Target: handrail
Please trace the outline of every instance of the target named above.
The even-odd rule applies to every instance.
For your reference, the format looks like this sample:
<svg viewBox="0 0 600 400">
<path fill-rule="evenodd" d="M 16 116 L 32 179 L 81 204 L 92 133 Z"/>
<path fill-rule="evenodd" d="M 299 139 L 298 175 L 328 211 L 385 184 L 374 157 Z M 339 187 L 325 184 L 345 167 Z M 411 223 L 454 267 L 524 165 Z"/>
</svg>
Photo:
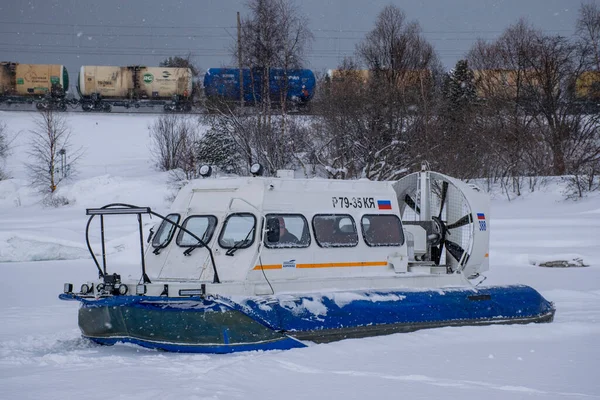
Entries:
<svg viewBox="0 0 600 400">
<path fill-rule="evenodd" d="M 97 259 L 94 254 L 89 239 L 89 229 L 92 220 L 95 215 L 125 214 L 136 214 L 141 217 L 141 213 L 146 214 L 154 215 L 165 221 L 170 223 L 196 239 L 201 246 L 206 248 L 209 253 L 214 274 L 213 283 L 220 283 L 215 261 L 212 251 L 208 245 L 200 238 L 179 224 L 166 218 L 166 217 L 152 211 L 150 207 L 140 207 L 123 203 L 112 203 L 97 209 L 86 209 L 86 214 L 90 216 L 86 228 L 86 241 L 88 249 L 99 271 L 99 277 L 104 278 L 105 274 L 99 264 Z M 140 218 L 139 223 L 140 227 L 142 268 L 144 283 L 150 283 L 145 271 L 145 267 L 143 250 L 143 242 L 141 222 Z M 121 207 L 119 208 L 111 208 L 113 207 Z"/>
</svg>

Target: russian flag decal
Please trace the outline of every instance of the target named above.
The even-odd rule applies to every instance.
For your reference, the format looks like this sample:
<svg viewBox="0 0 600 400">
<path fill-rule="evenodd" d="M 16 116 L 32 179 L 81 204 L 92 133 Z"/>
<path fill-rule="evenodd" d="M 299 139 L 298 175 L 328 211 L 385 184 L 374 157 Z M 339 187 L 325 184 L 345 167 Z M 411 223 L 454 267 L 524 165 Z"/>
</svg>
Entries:
<svg viewBox="0 0 600 400">
<path fill-rule="evenodd" d="M 484 213 L 477 213 L 477 219 L 480 220 L 485 220 L 485 216 Z"/>
<path fill-rule="evenodd" d="M 390 200 L 379 200 L 377 201 L 378 209 L 381 210 L 390 210 L 392 209 L 391 202 Z"/>
</svg>

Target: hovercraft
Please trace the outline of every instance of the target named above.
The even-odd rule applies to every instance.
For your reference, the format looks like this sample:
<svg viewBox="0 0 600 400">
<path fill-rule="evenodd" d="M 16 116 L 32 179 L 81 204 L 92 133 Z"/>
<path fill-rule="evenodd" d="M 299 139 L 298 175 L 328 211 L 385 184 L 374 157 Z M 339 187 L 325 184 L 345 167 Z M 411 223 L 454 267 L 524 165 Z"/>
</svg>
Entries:
<svg viewBox="0 0 600 400">
<path fill-rule="evenodd" d="M 80 301 L 78 322 L 83 336 L 99 344 L 132 343 L 149 348 L 180 352 L 223 353 L 253 350 L 287 349 L 307 346 L 307 341 L 318 343 L 448 326 L 552 322 L 555 307 L 529 286 L 481 286 L 482 273 L 489 269 L 489 197 L 476 187 L 440 173 L 424 170 L 393 182 L 292 179 L 283 172 L 276 177 L 209 178 L 192 181 L 180 190 L 168 215 L 162 216 L 148 208 L 119 203 L 88 209 L 87 243 L 100 278 L 83 284 L 76 293 L 71 283 L 66 283 L 60 299 Z M 137 215 L 140 241 L 141 265 L 140 279 L 128 280 L 107 267 L 104 238 L 105 215 Z M 90 244 L 89 231 L 93 218 L 99 217 L 101 230 L 101 264 Z M 159 216 L 160 221 L 144 240 L 143 215 Z"/>
</svg>

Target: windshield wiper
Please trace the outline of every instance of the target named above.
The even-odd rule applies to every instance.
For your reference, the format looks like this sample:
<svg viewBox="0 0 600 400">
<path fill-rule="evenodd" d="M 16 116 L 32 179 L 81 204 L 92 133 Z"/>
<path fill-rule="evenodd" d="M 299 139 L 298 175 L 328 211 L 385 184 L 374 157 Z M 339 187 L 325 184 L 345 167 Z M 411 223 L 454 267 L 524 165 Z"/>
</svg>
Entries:
<svg viewBox="0 0 600 400">
<path fill-rule="evenodd" d="M 240 248 L 248 243 L 249 243 L 249 239 L 250 235 L 254 232 L 254 227 L 252 227 L 252 228 L 248 233 L 244 240 L 236 242 L 235 242 L 234 246 L 227 250 L 225 254 L 228 256 L 233 256 L 236 251 Z"/>
<path fill-rule="evenodd" d="M 199 247 L 205 247 L 204 244 L 198 243 L 198 244 L 191 246 L 183 252 L 184 256 L 189 256 L 192 252 L 195 249 Z"/>
</svg>

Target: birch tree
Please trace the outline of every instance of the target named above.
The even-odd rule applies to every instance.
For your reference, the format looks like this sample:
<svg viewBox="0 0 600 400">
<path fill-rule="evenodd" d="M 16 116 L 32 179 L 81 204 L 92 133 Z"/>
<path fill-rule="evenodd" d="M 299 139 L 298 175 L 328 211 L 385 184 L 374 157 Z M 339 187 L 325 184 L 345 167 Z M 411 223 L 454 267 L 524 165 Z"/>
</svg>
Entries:
<svg viewBox="0 0 600 400">
<path fill-rule="evenodd" d="M 34 119 L 34 129 L 30 130 L 31 138 L 28 151 L 29 159 L 26 166 L 32 185 L 45 194 L 51 194 L 55 192 L 61 183 L 75 174 L 77 162 L 83 154 L 82 148 L 74 150 L 71 143 L 71 132 L 64 114 L 50 110 L 43 110 L 38 113 Z"/>
<path fill-rule="evenodd" d="M 9 153 L 9 140 L 7 136 L 7 131 L 6 124 L 0 120 L 0 181 L 7 178 L 5 171 L 3 169 L 3 164 L 5 160 Z"/>
</svg>

